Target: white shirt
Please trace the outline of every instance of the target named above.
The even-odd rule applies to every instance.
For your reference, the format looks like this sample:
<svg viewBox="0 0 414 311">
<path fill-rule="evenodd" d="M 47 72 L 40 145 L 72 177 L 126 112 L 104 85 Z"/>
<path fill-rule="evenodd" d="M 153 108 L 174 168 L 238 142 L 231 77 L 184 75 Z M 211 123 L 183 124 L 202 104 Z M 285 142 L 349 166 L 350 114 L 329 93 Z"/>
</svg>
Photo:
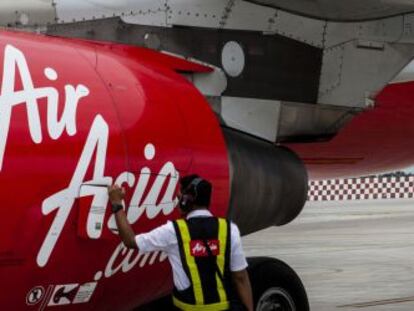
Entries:
<svg viewBox="0 0 414 311">
<path fill-rule="evenodd" d="M 168 256 L 169 261 L 172 267 L 174 284 L 177 289 L 181 291 L 186 289 L 190 286 L 190 282 L 182 266 L 177 238 L 172 221 L 168 221 L 167 223 L 147 233 L 137 235 L 135 238 L 139 251 L 143 253 L 158 251 L 164 251 Z M 230 263 L 230 270 L 234 272 L 244 270 L 248 265 L 242 248 L 240 234 L 238 227 L 233 223 L 231 223 L 231 240 Z M 213 215 L 207 210 L 194 210 L 187 215 L 187 219 L 194 217 L 210 217 Z"/>
</svg>

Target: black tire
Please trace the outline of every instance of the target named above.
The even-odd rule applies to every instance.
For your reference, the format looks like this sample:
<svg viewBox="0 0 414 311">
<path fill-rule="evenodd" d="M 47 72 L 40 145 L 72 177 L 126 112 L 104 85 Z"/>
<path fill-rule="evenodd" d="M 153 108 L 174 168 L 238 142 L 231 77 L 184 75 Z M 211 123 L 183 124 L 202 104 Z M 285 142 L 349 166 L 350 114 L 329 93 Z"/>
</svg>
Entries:
<svg viewBox="0 0 414 311">
<path fill-rule="evenodd" d="M 309 311 L 310 309 L 306 291 L 300 279 L 293 269 L 283 262 L 277 259 L 265 257 L 254 257 L 248 258 L 249 266 L 248 271 L 252 286 L 254 302 L 256 311 Z"/>
</svg>

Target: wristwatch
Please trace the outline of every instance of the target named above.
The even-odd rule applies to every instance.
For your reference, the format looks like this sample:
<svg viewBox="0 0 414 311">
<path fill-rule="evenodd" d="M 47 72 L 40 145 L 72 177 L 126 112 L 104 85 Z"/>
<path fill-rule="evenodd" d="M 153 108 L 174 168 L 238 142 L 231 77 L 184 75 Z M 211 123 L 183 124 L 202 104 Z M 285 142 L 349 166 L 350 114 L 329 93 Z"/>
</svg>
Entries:
<svg viewBox="0 0 414 311">
<path fill-rule="evenodd" d="M 112 206 L 112 213 L 116 214 L 117 212 L 123 209 L 123 205 L 121 204 L 111 204 Z"/>
</svg>

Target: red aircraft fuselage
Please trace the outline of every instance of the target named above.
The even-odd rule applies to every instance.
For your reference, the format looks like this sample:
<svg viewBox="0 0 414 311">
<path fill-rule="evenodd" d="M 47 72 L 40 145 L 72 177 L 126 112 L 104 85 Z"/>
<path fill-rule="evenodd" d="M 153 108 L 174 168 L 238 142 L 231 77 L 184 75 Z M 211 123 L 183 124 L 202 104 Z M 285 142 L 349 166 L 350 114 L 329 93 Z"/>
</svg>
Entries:
<svg viewBox="0 0 414 311">
<path fill-rule="evenodd" d="M 376 97 L 374 107 L 358 115 L 337 134 L 331 141 L 327 142 L 304 144 L 292 144 L 288 147 L 296 152 L 302 159 L 306 165 L 310 179 L 324 179 L 354 176 L 365 176 L 380 172 L 394 171 L 405 168 L 414 164 L 414 149 L 412 144 L 414 136 L 414 81 L 409 81 L 402 83 L 389 84 Z"/>
</svg>

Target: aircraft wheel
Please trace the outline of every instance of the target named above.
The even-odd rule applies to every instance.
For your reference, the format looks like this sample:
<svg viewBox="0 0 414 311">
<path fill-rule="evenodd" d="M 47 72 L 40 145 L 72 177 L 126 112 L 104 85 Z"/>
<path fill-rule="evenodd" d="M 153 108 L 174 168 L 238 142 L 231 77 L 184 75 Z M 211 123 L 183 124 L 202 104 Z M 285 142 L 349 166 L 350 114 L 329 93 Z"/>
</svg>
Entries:
<svg viewBox="0 0 414 311">
<path fill-rule="evenodd" d="M 306 291 L 300 279 L 293 269 L 283 262 L 277 259 L 262 257 L 248 258 L 249 266 L 248 270 L 252 288 L 256 311 L 309 311 L 309 305 Z"/>
</svg>

